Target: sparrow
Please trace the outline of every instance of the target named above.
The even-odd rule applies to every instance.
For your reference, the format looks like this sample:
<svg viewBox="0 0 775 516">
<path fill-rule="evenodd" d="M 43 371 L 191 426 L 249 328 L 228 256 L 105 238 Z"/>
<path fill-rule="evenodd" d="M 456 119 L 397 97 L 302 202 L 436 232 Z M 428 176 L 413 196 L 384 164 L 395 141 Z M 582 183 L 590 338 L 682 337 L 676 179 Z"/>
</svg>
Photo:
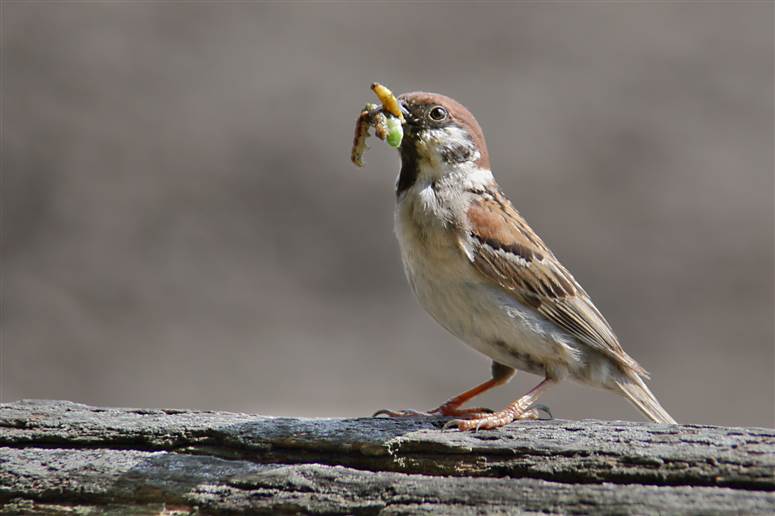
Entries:
<svg viewBox="0 0 775 516">
<path fill-rule="evenodd" d="M 401 167 L 396 184 L 395 229 L 406 277 L 419 303 L 443 328 L 492 360 L 490 379 L 452 398 L 430 412 L 382 410 L 374 414 L 397 417 L 430 414 L 456 417 L 445 425 L 462 431 L 498 428 L 516 420 L 538 418 L 541 407 L 535 404 L 542 391 L 566 378 L 623 395 L 653 422 L 676 423 L 643 382 L 649 374 L 623 350 L 611 327 L 584 290 L 510 202 L 494 179 L 483 131 L 475 118 L 463 105 L 444 95 L 425 92 L 408 92 L 397 97 L 404 119 L 404 137 L 399 148 Z M 537 386 L 496 413 L 484 408 L 462 408 L 463 404 L 486 391 L 508 383 L 518 369 L 544 377 Z"/>
</svg>

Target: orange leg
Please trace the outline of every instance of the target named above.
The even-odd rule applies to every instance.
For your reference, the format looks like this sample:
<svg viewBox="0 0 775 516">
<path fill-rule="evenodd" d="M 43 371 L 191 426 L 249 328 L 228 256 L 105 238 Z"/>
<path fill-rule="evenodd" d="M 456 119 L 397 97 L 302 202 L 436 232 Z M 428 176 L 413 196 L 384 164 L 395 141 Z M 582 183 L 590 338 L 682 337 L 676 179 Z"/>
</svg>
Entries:
<svg viewBox="0 0 775 516">
<path fill-rule="evenodd" d="M 494 412 L 490 409 L 480 407 L 464 409 L 459 408 L 464 404 L 475 397 L 498 386 L 505 384 L 512 378 L 515 373 L 514 369 L 493 361 L 492 370 L 492 378 L 450 399 L 435 409 L 428 412 L 424 412 L 410 409 L 396 411 L 384 409 L 377 411 L 373 416 L 386 415 L 390 417 L 398 417 L 439 415 L 474 418 L 480 418 L 488 415 Z"/>
<path fill-rule="evenodd" d="M 473 417 L 469 419 L 456 419 L 448 422 L 443 428 L 456 427 L 462 431 L 485 429 L 492 429 L 502 427 L 515 420 L 524 419 L 539 419 L 539 410 L 534 404 L 544 389 L 555 381 L 546 378 L 524 396 L 516 400 L 503 409 L 497 412 Z"/>
</svg>

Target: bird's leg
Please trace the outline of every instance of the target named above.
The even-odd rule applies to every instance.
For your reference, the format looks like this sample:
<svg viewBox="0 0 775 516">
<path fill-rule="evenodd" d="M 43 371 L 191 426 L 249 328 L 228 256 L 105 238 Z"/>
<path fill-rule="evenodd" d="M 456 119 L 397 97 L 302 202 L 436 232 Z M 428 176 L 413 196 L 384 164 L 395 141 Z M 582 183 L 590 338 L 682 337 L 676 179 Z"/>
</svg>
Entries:
<svg viewBox="0 0 775 516">
<path fill-rule="evenodd" d="M 480 407 L 464 409 L 459 408 L 465 403 L 477 396 L 495 387 L 505 384 L 512 378 L 515 373 L 515 369 L 493 361 L 492 368 L 492 378 L 450 399 L 435 409 L 428 412 L 424 412 L 408 409 L 396 411 L 384 409 L 376 412 L 373 416 L 386 415 L 390 417 L 424 416 L 437 415 L 474 418 L 487 416 L 493 412 L 491 409 Z"/>
<path fill-rule="evenodd" d="M 437 408 L 431 411 L 432 414 L 438 414 L 446 416 L 463 416 L 471 418 L 483 417 L 492 413 L 491 409 L 480 407 L 461 409 L 461 406 L 475 397 L 498 386 L 508 383 L 515 373 L 515 369 L 493 361 L 492 366 L 492 377 L 491 379 L 456 396 L 450 399 Z"/>
<path fill-rule="evenodd" d="M 548 378 L 545 379 L 525 395 L 511 403 L 505 408 L 497 412 L 489 414 L 485 414 L 467 419 L 457 419 L 449 421 L 443 428 L 456 427 L 462 431 L 485 429 L 492 429 L 502 427 L 515 420 L 524 419 L 539 419 L 539 407 L 535 406 L 536 401 L 544 389 L 555 381 Z"/>
</svg>

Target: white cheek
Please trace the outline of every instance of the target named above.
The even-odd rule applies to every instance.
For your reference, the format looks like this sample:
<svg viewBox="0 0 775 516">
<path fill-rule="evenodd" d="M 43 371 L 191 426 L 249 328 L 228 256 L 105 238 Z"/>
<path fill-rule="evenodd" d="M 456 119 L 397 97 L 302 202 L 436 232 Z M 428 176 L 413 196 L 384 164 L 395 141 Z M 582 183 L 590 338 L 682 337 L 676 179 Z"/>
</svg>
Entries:
<svg viewBox="0 0 775 516">
<path fill-rule="evenodd" d="M 429 131 L 429 139 L 436 147 L 440 148 L 442 144 L 449 147 L 472 147 L 472 142 L 468 132 L 461 128 L 453 126 L 449 126 L 441 129 L 436 129 Z M 470 161 L 476 162 L 481 156 L 480 151 L 475 150 Z"/>
<path fill-rule="evenodd" d="M 419 164 L 420 174 L 427 180 L 434 180 L 440 177 L 450 170 L 470 167 L 482 156 L 479 151 L 475 150 L 468 161 L 462 163 L 452 164 L 447 163 L 442 157 L 442 151 L 451 147 L 472 147 L 472 141 L 465 130 L 458 127 L 448 127 L 429 130 L 417 140 L 419 153 L 422 157 Z"/>
<path fill-rule="evenodd" d="M 428 131 L 429 136 L 429 140 L 436 142 L 443 141 L 464 145 L 469 144 L 470 140 L 466 131 L 458 127 L 452 126 L 436 129 L 432 129 Z"/>
<path fill-rule="evenodd" d="M 480 156 L 479 152 L 474 152 L 470 160 L 456 163 L 451 163 L 443 159 L 440 152 L 443 148 L 441 142 L 447 147 L 452 145 L 471 146 L 471 141 L 466 131 L 455 126 L 446 128 L 429 130 L 417 139 L 418 153 L 418 176 L 411 188 L 411 195 L 415 197 L 417 206 L 423 212 L 436 214 L 436 219 L 448 220 L 450 213 L 465 210 L 465 196 L 461 195 L 465 190 L 478 190 L 490 186 L 494 180 L 491 170 L 481 168 L 475 162 Z"/>
</svg>

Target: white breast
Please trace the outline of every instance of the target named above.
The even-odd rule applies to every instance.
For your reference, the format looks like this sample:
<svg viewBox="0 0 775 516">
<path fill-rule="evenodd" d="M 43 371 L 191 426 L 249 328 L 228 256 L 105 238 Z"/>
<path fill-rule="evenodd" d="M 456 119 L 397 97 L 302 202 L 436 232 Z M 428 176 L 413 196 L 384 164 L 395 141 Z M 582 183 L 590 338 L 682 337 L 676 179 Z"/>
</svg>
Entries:
<svg viewBox="0 0 775 516">
<path fill-rule="evenodd" d="M 418 183 L 403 193 L 396 207 L 395 229 L 407 278 L 420 303 L 438 323 L 467 344 L 500 363 L 538 374 L 544 374 L 544 364 L 551 363 L 552 375 L 559 377 L 566 376 L 562 364 L 573 358 L 563 342 L 566 338 L 561 330 L 528 307 L 522 305 L 507 292 L 483 279 L 460 246 L 461 231 L 459 221 L 468 204 L 463 188 L 446 189 L 442 186 Z"/>
</svg>

